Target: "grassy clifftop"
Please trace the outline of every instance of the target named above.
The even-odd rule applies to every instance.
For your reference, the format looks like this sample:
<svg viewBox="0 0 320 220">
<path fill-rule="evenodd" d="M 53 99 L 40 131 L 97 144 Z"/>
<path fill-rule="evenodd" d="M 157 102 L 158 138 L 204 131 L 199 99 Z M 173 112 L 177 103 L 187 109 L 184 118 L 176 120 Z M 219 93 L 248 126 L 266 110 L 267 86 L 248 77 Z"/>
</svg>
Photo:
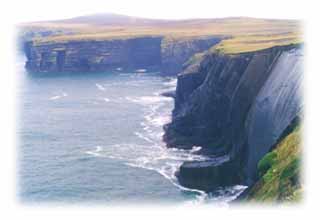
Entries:
<svg viewBox="0 0 320 220">
<path fill-rule="evenodd" d="M 280 46 L 292 44 L 297 44 L 302 42 L 302 40 L 299 32 L 293 32 L 289 33 L 279 34 L 263 35 L 249 35 L 235 36 L 229 39 L 224 40 L 219 44 L 215 47 L 211 49 L 217 52 L 229 54 L 236 54 L 241 53 L 261 50 L 269 48 L 276 46 Z"/>
<path fill-rule="evenodd" d="M 146 36 L 162 36 L 169 41 L 176 41 L 195 38 L 213 36 L 220 37 L 224 39 L 214 50 L 226 53 L 237 53 L 263 49 L 274 46 L 301 42 L 300 35 L 300 25 L 298 21 L 293 20 L 260 19 L 244 17 L 236 17 L 212 19 L 163 20 L 139 18 L 121 15 L 103 14 L 98 15 L 84 16 L 65 20 L 36 22 L 21 24 L 19 26 L 22 34 L 27 35 L 37 44 L 45 44 L 66 42 L 73 41 L 84 41 L 93 40 L 95 41 Z"/>
<path fill-rule="evenodd" d="M 260 161 L 258 165 L 260 179 L 253 187 L 245 200 L 251 201 L 264 202 L 296 202 L 300 200 L 302 195 L 302 184 L 300 178 L 301 145 L 301 126 L 296 126 L 294 130 L 290 133 L 278 144 L 274 150 L 264 156 Z"/>
</svg>

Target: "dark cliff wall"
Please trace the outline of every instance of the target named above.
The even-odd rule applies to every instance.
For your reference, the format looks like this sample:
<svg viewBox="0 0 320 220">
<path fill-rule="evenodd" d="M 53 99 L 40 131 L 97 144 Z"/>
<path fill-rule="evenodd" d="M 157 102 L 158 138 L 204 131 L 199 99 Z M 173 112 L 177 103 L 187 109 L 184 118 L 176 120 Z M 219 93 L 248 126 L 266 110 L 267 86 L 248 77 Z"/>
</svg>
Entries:
<svg viewBox="0 0 320 220">
<path fill-rule="evenodd" d="M 194 53 L 201 52 L 207 49 L 219 41 L 219 39 L 211 37 L 206 38 L 178 41 L 170 41 L 162 37 L 138 37 L 126 39 L 114 39 L 98 41 L 77 41 L 54 43 L 56 42 L 44 43 L 29 42 L 25 43 L 24 49 L 27 59 L 26 68 L 33 72 L 92 72 L 121 69 L 126 70 L 145 69 L 155 71 L 162 71 L 163 74 L 176 74 L 181 70 L 183 63 L 187 61 Z"/>
<path fill-rule="evenodd" d="M 180 40 L 176 40 L 164 39 L 162 42 L 161 52 L 162 58 L 162 64 L 161 69 L 162 73 L 170 75 L 180 73 L 183 69 L 183 65 L 190 57 L 196 53 L 202 52 L 208 49 L 212 46 L 220 42 L 221 38 L 209 37 L 204 38 L 194 39 Z"/>
<path fill-rule="evenodd" d="M 123 40 L 124 39 L 101 41 L 86 41 L 46 44 L 35 45 L 31 43 L 27 43 L 25 51 L 28 60 L 26 64 L 27 69 L 37 72 L 87 72 L 100 71 L 119 68 L 127 69 L 152 68 L 159 67 L 161 64 L 161 60 L 160 47 L 162 38 L 158 37 L 151 38 L 139 38 Z"/>
<path fill-rule="evenodd" d="M 270 150 L 270 146 L 274 146 L 283 132 L 296 117 L 302 115 L 302 89 L 303 57 L 301 49 L 294 49 L 292 50 L 282 52 L 273 67 L 271 74 L 260 91 L 256 99 L 251 108 L 246 121 L 247 140 L 245 152 L 248 152 L 244 170 L 246 175 L 250 181 L 254 181 L 258 161 Z M 236 152 L 239 150 L 235 145 L 233 148 Z"/>
<path fill-rule="evenodd" d="M 232 55 L 227 55 L 216 53 L 206 55 L 197 68 L 186 69 L 184 73 L 178 76 L 178 81 L 175 104 L 175 108 L 173 112 L 173 121 L 165 127 L 166 132 L 164 138 L 169 146 L 187 148 L 194 146 L 203 146 L 205 152 L 215 154 L 228 154 L 231 160 L 237 162 L 235 168 L 242 172 L 243 179 L 249 184 L 255 179 L 257 163 L 265 153 L 269 151 L 277 139 L 295 116 L 300 115 L 301 105 L 299 97 L 299 87 L 301 83 L 302 67 L 301 49 L 296 49 L 294 45 L 275 47 L 259 51 Z"/>
</svg>

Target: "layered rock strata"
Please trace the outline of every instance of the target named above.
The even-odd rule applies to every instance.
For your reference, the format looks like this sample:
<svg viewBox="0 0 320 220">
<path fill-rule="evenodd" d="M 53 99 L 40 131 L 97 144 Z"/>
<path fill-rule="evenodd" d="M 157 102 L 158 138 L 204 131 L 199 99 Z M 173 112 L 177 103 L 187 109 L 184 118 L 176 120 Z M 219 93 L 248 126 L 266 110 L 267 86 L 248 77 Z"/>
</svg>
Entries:
<svg viewBox="0 0 320 220">
<path fill-rule="evenodd" d="M 203 37 L 198 39 L 176 40 L 170 40 L 160 36 L 158 37 L 136 37 L 132 38 L 83 41 L 57 42 L 43 42 L 29 41 L 25 43 L 24 50 L 27 58 L 26 67 L 31 72 L 49 73 L 64 72 L 76 72 L 81 73 L 111 71 L 138 71 L 142 69 L 148 71 L 160 71 L 164 74 L 169 75 L 174 75 L 181 71 L 183 65 L 193 54 L 206 50 L 220 41 L 220 39 L 215 37 Z"/>
<path fill-rule="evenodd" d="M 203 185 L 195 183 L 196 188 L 206 190 L 212 186 L 223 186 L 228 184 L 221 180 L 227 175 L 237 175 L 232 178 L 234 184 L 242 184 L 251 185 L 257 180 L 257 163 L 266 153 L 270 151 L 284 130 L 289 126 L 292 121 L 302 113 L 301 90 L 303 67 L 303 53 L 299 45 L 289 45 L 287 46 L 278 46 L 263 50 L 238 54 L 209 53 L 197 64 L 189 67 L 182 73 L 178 77 L 175 105 L 172 122 L 165 126 L 165 131 L 164 139 L 169 147 L 188 148 L 195 146 L 202 146 L 204 154 L 213 155 L 226 155 L 230 159 L 220 164 L 210 163 L 198 166 L 205 170 L 215 170 L 214 175 L 207 175 L 208 181 L 202 181 Z M 178 175 L 181 183 L 188 182 L 188 186 L 192 185 L 187 174 L 182 175 L 180 171 Z M 228 172 L 215 172 L 217 170 L 228 170 Z M 184 164 L 180 169 L 184 169 L 188 165 Z M 190 172 L 191 177 L 195 172 Z"/>
</svg>

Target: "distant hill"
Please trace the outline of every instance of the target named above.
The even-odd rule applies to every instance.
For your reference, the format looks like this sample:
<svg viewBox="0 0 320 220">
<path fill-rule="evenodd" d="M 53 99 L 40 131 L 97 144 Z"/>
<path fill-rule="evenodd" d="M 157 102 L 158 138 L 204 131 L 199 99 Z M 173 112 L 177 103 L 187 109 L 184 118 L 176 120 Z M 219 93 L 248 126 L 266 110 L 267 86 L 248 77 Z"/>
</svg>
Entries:
<svg viewBox="0 0 320 220">
<path fill-rule="evenodd" d="M 165 23 L 169 21 L 170 20 L 155 19 L 151 19 L 145 18 L 135 17 L 124 15 L 109 13 L 102 13 L 98 14 L 95 14 L 76 17 L 68 19 L 53 21 L 59 23 L 78 24 L 99 25 L 99 26 L 112 25 L 152 25 L 156 24 Z"/>
</svg>

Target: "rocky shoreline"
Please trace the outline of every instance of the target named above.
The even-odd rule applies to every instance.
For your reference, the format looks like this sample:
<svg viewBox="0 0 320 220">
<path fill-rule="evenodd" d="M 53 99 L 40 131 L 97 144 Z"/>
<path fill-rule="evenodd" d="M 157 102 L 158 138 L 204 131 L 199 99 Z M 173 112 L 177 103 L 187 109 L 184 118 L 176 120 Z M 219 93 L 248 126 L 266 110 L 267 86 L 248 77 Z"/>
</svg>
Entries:
<svg viewBox="0 0 320 220">
<path fill-rule="evenodd" d="M 178 77 L 175 105 L 172 115 L 172 122 L 165 126 L 164 142 L 170 147 L 189 149 L 195 146 L 201 146 L 203 150 L 199 153 L 215 157 L 229 158 L 218 162 L 213 160 L 198 162 L 185 162 L 177 173 L 177 178 L 182 185 L 190 188 L 194 188 L 206 191 L 212 191 L 220 187 L 240 184 L 249 186 L 245 193 L 258 181 L 258 163 L 278 142 L 283 133 L 297 117 L 301 116 L 302 112 L 301 91 L 303 54 L 301 45 L 291 45 L 287 46 L 279 46 L 259 51 L 230 55 L 215 53 L 209 53 L 195 65 L 187 67 Z"/>
</svg>

